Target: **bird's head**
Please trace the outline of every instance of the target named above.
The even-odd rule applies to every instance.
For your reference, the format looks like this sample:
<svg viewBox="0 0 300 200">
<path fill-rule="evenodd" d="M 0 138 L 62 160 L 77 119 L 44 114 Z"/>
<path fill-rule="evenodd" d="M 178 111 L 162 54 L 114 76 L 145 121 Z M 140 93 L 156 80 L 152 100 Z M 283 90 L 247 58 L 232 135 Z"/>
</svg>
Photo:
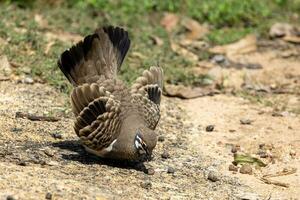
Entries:
<svg viewBox="0 0 300 200">
<path fill-rule="evenodd" d="M 144 128 L 142 129 L 138 129 L 136 132 L 134 139 L 134 146 L 136 153 L 137 156 L 142 160 L 149 160 L 151 159 L 152 153 L 153 150 L 156 145 L 157 139 L 156 133 L 152 130 L 150 129 Z"/>
</svg>

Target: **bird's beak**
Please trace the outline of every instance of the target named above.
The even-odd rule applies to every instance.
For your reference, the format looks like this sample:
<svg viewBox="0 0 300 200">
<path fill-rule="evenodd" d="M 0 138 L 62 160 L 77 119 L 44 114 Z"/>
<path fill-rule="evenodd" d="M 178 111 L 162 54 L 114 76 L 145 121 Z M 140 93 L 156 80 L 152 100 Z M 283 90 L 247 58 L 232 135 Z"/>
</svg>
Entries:
<svg viewBox="0 0 300 200">
<path fill-rule="evenodd" d="M 146 160 L 149 161 L 152 159 L 152 152 L 150 152 L 147 148 L 146 151 Z"/>
<path fill-rule="evenodd" d="M 144 151 L 140 150 L 139 152 L 141 160 L 148 161 L 150 161 L 152 158 L 152 152 L 147 149 L 143 150 Z"/>
</svg>

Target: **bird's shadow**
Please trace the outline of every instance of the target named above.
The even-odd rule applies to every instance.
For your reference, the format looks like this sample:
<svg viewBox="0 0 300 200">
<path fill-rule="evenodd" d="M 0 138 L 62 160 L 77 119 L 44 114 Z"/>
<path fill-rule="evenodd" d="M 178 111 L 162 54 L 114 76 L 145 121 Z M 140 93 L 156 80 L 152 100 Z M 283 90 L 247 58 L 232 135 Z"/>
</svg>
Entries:
<svg viewBox="0 0 300 200">
<path fill-rule="evenodd" d="M 64 140 L 66 141 L 61 141 L 52 143 L 53 148 L 54 147 L 73 152 L 74 153 L 67 153 L 67 152 L 60 154 L 62 155 L 62 159 L 74 161 L 89 165 L 94 164 L 106 165 L 108 166 L 121 168 L 126 169 L 133 169 L 139 171 L 147 172 L 147 170 L 143 162 L 135 162 L 127 160 L 117 160 L 102 158 L 86 152 L 82 145 L 81 145 L 79 141 L 75 140 Z"/>
</svg>

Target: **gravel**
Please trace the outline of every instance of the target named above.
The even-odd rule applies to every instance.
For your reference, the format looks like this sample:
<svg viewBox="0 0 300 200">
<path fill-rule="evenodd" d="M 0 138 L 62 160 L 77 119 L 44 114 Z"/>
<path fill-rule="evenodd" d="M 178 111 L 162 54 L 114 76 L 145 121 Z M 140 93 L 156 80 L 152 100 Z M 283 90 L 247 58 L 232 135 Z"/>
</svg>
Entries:
<svg viewBox="0 0 300 200">
<path fill-rule="evenodd" d="M 240 173 L 245 174 L 249 174 L 250 176 L 253 172 L 251 165 L 247 164 L 244 164 L 240 169 Z"/>
<path fill-rule="evenodd" d="M 206 128 L 206 132 L 212 132 L 214 130 L 215 126 L 213 125 L 208 125 Z"/>
<path fill-rule="evenodd" d="M 216 173 L 218 172 L 210 171 L 208 174 L 208 175 L 207 179 L 213 182 L 216 182 L 220 180 L 220 178 L 218 174 Z"/>
<path fill-rule="evenodd" d="M 168 173 L 172 174 L 175 173 L 175 169 L 174 168 L 169 166 L 167 170 L 167 174 Z"/>
<path fill-rule="evenodd" d="M 162 158 L 165 159 L 166 159 L 170 158 L 170 154 L 166 151 L 164 151 L 161 155 Z"/>
</svg>

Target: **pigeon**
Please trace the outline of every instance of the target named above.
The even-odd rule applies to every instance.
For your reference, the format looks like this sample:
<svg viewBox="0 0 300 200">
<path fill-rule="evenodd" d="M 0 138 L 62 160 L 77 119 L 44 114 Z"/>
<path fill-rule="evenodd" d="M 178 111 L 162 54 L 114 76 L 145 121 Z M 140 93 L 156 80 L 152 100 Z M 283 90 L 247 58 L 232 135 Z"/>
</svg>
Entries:
<svg viewBox="0 0 300 200">
<path fill-rule="evenodd" d="M 120 27 L 106 26 L 108 27 L 99 28 L 92 34 L 88 35 L 81 41 L 67 50 L 63 52 L 58 60 L 58 66 L 73 87 L 70 97 L 73 112 L 76 118 L 74 125 L 74 129 L 86 151 L 101 157 L 106 158 L 119 160 L 142 161 L 151 160 L 153 151 L 157 142 L 157 136 L 155 129 L 160 119 L 160 106 L 163 84 L 163 71 L 161 67 L 157 66 L 153 66 L 144 71 L 129 88 L 117 75 L 121 68 L 122 63 L 130 47 L 130 40 L 127 31 Z"/>
</svg>

